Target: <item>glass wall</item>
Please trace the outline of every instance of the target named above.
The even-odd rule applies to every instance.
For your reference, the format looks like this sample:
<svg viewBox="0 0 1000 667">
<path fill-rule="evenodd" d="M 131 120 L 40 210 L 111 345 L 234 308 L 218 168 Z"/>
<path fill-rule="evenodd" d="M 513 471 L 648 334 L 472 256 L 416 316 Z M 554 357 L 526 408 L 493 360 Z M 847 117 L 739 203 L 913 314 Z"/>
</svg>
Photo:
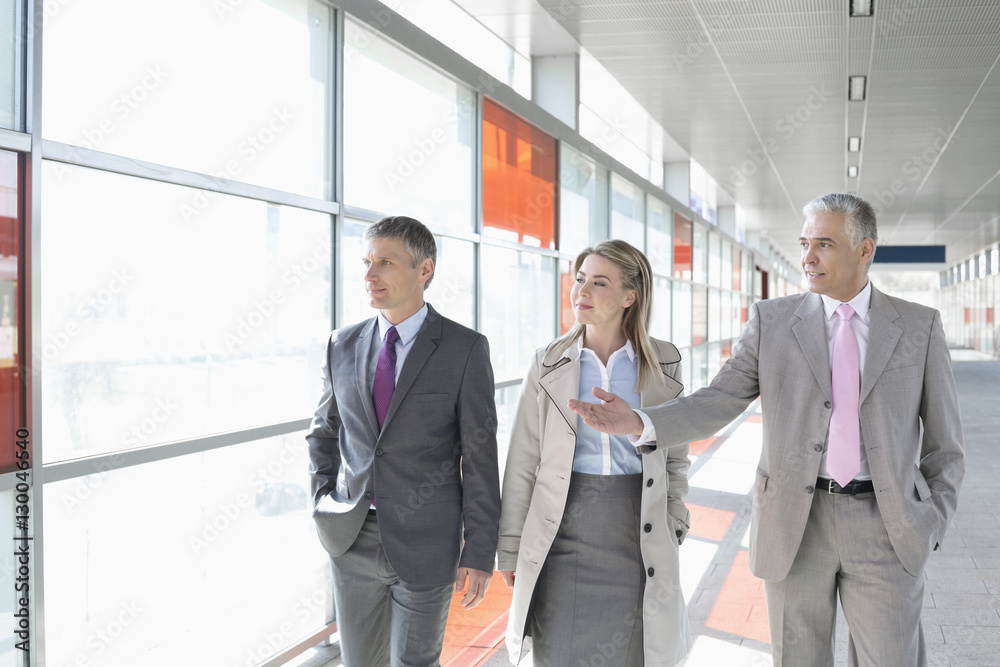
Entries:
<svg viewBox="0 0 1000 667">
<path fill-rule="evenodd" d="M 940 310 L 949 345 L 974 350 L 982 355 L 984 359 L 1000 359 L 1000 320 L 997 315 L 1000 310 L 1000 246 L 991 246 L 982 250 L 973 257 L 958 264 L 940 274 L 940 289 L 935 292 L 936 301 L 935 306 Z"/>
<path fill-rule="evenodd" d="M 555 249 L 556 173 L 557 153 L 555 140 L 495 103 L 486 99 L 483 108 L 482 140 L 483 206 L 483 231 L 487 236 L 525 245 L 549 249 Z"/>
<path fill-rule="evenodd" d="M 21 130 L 21 85 L 22 41 L 14 37 L 19 34 L 19 14 L 22 4 L 16 0 L 0 0 L 0 34 L 9 38 L 0 40 L 0 92 L 0 128 Z"/>
<path fill-rule="evenodd" d="M 611 238 L 621 239 L 626 241 L 641 251 L 645 251 L 645 230 L 644 193 L 636 186 L 617 175 L 613 175 L 611 181 Z"/>
<path fill-rule="evenodd" d="M 21 285 L 19 191 L 18 156 L 14 153 L 0 150 L 0 430 L 9 438 L 17 429 L 25 427 L 21 389 L 20 358 L 20 323 L 22 318 Z M 0 472 L 15 469 L 15 460 L 13 447 L 0 447 Z"/>
<path fill-rule="evenodd" d="M 564 256 L 574 257 L 582 250 L 607 236 L 607 213 L 608 171 L 563 142 L 560 149 L 559 249 Z"/>
</svg>

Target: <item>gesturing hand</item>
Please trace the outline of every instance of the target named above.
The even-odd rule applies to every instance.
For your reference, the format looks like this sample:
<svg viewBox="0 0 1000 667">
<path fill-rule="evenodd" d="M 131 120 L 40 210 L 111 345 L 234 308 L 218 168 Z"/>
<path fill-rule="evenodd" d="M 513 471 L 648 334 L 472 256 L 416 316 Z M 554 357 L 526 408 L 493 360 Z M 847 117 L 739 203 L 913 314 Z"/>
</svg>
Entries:
<svg viewBox="0 0 1000 667">
<path fill-rule="evenodd" d="M 640 436 L 643 431 L 643 421 L 625 401 L 616 395 L 605 391 L 598 387 L 594 387 L 592 393 L 603 402 L 599 404 L 586 403 L 571 398 L 568 402 L 568 407 L 582 417 L 585 424 L 599 431 L 615 435 L 631 435 Z"/>
</svg>

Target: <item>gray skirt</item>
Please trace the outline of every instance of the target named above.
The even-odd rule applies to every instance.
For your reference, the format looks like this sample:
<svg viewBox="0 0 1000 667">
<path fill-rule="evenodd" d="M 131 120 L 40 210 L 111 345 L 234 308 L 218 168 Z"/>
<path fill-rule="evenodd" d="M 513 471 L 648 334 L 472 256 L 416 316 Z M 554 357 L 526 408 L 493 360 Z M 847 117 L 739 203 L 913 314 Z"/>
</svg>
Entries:
<svg viewBox="0 0 1000 667">
<path fill-rule="evenodd" d="M 562 522 L 539 576 L 528 621 L 528 632 L 532 637 L 532 653 L 534 664 L 539 667 L 639 667 L 643 666 L 642 603 L 645 575 L 639 547 L 639 525 L 643 475 L 593 475 L 573 472 Z"/>
</svg>

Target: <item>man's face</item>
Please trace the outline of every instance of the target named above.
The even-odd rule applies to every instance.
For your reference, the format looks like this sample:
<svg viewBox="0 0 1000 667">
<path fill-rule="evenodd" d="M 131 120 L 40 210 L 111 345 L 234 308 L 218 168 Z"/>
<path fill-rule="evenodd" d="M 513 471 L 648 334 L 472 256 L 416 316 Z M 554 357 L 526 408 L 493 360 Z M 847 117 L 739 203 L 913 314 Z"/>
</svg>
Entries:
<svg viewBox="0 0 1000 667">
<path fill-rule="evenodd" d="M 869 238 L 864 240 L 857 249 L 852 249 L 846 229 L 846 222 L 844 213 L 819 213 L 806 219 L 801 233 L 802 263 L 810 290 L 844 302 L 849 301 L 863 289 L 867 282 L 867 263 L 874 251 L 874 242 Z"/>
<path fill-rule="evenodd" d="M 399 238 L 371 239 L 366 246 L 362 260 L 366 268 L 364 276 L 366 290 L 371 307 L 381 310 L 389 321 L 396 324 L 417 311 L 424 303 L 423 297 L 424 283 L 433 275 L 433 261 L 428 258 L 414 268 L 411 257 Z"/>
</svg>

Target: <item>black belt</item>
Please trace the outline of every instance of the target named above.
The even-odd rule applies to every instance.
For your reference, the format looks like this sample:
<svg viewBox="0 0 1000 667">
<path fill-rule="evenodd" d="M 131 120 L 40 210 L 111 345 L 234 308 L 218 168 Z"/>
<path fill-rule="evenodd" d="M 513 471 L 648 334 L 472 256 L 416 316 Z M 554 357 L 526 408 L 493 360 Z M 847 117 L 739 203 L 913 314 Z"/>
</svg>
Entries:
<svg viewBox="0 0 1000 667">
<path fill-rule="evenodd" d="M 369 508 L 368 513 L 369 516 L 377 516 L 376 509 L 374 508 Z"/>
<path fill-rule="evenodd" d="M 858 481 L 853 481 L 845 486 L 841 486 L 835 481 L 831 479 L 817 478 L 816 488 L 821 491 L 826 491 L 833 494 L 844 494 L 853 496 L 857 494 L 873 492 L 874 486 L 872 480 Z"/>
</svg>

